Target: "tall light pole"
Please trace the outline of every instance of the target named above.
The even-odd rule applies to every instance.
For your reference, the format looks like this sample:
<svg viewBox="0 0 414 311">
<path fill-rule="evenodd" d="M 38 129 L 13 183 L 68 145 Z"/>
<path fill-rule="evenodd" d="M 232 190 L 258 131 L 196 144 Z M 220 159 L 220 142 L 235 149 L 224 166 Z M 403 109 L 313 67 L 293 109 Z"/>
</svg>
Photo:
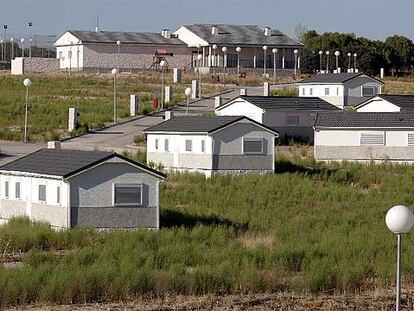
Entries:
<svg viewBox="0 0 414 311">
<path fill-rule="evenodd" d="M 120 57 L 120 51 L 121 41 L 119 40 L 116 41 L 117 49 L 117 65 L 118 71 L 120 67 L 119 64 L 120 60 L 119 55 Z"/>
<path fill-rule="evenodd" d="M 4 62 L 4 48 L 3 44 L 4 40 L 2 39 L 0 39 L 1 51 L 1 61 Z"/>
<path fill-rule="evenodd" d="M 190 97 L 192 93 L 192 91 L 191 87 L 187 87 L 184 92 L 187 100 L 186 111 L 186 115 L 188 115 L 189 109 L 189 103 Z"/>
<path fill-rule="evenodd" d="M 273 84 L 275 84 L 276 74 L 276 68 L 277 70 L 276 63 L 276 58 L 278 50 L 277 48 L 273 48 L 272 50 L 273 56 Z"/>
<path fill-rule="evenodd" d="M 298 65 L 297 67 L 298 63 L 297 65 L 298 61 L 298 51 L 296 48 L 294 51 L 295 62 L 294 65 L 295 65 L 294 70 L 294 76 L 296 81 L 297 73 L 297 69 Z"/>
<path fill-rule="evenodd" d="M 14 38 L 10 38 L 11 46 L 11 55 L 10 62 L 13 58 L 14 60 Z"/>
<path fill-rule="evenodd" d="M 24 53 L 25 49 L 24 44 L 25 39 L 23 38 L 20 39 L 20 40 L 22 48 L 22 57 L 26 56 L 25 55 L 25 51 Z"/>
<path fill-rule="evenodd" d="M 351 55 L 353 55 L 349 52 L 347 53 L 348 59 L 348 68 L 350 71 L 351 67 Z"/>
<path fill-rule="evenodd" d="M 222 47 L 223 57 L 223 85 L 225 88 L 226 84 L 225 80 L 226 72 L 227 59 L 226 57 L 227 47 Z"/>
<path fill-rule="evenodd" d="M 166 61 L 164 60 L 163 59 L 160 63 L 161 73 L 161 85 L 162 83 L 161 90 L 161 110 L 165 109 L 164 108 L 164 69 L 166 65 Z"/>
<path fill-rule="evenodd" d="M 357 53 L 355 53 L 353 54 L 354 58 L 354 73 L 356 70 L 356 66 L 357 68 L 356 64 L 357 60 L 356 61 L 357 57 Z"/>
<path fill-rule="evenodd" d="M 242 49 L 240 48 L 242 47 L 236 47 L 237 57 L 237 84 L 240 85 L 240 53 Z"/>
<path fill-rule="evenodd" d="M 198 64 L 197 68 L 199 81 L 199 97 L 201 100 L 202 94 L 202 80 L 201 65 L 201 61 L 203 57 L 201 54 L 198 54 L 197 56 Z"/>
<path fill-rule="evenodd" d="M 326 51 L 327 61 L 327 73 L 329 73 L 329 64 L 330 52 L 328 51 Z"/>
<path fill-rule="evenodd" d="M 215 76 L 215 73 L 216 71 L 214 67 L 217 67 L 217 60 L 216 55 L 217 45 L 215 44 L 214 43 L 212 47 L 214 56 L 213 72 L 213 76 Z"/>
<path fill-rule="evenodd" d="M 408 233 L 411 229 L 413 225 L 414 221 L 414 217 L 412 211 L 408 208 L 401 205 L 392 207 L 387 213 L 386 216 L 386 224 L 390 231 L 397 235 L 397 254 L 396 275 L 397 273 L 396 282 L 396 311 L 400 311 L 401 309 L 401 254 L 402 234 Z"/>
<path fill-rule="evenodd" d="M 26 144 L 27 140 L 27 132 L 28 114 L 28 103 L 29 87 L 30 87 L 32 83 L 30 79 L 26 78 L 25 80 L 24 78 L 23 84 L 26 88 L 25 106 L 25 113 L 24 130 L 24 141 Z"/>
<path fill-rule="evenodd" d="M 322 72 L 323 57 L 323 51 L 320 50 L 319 52 L 320 60 L 320 72 Z"/>
<path fill-rule="evenodd" d="M 334 56 L 335 54 L 336 60 L 336 68 L 338 71 L 339 67 L 339 59 L 340 53 L 339 51 L 335 51 Z"/>
<path fill-rule="evenodd" d="M 263 64 L 264 72 L 264 77 L 266 80 L 266 53 L 268 49 L 268 46 L 264 45 L 263 47 L 264 55 L 264 66 Z"/>
<path fill-rule="evenodd" d="M 32 58 L 32 44 L 33 40 L 31 37 L 29 40 L 30 47 L 29 52 L 29 58 Z"/>
<path fill-rule="evenodd" d="M 117 115 L 116 98 L 116 75 L 118 74 L 118 70 L 117 68 L 113 68 L 111 71 L 111 72 L 113 76 L 113 123 L 116 124 L 117 122 Z"/>
</svg>

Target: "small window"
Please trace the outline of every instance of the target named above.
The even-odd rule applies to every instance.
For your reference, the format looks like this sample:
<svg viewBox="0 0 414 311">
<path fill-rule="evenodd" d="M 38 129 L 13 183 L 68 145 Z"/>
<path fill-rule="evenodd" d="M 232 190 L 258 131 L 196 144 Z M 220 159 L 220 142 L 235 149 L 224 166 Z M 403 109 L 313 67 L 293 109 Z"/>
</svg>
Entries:
<svg viewBox="0 0 414 311">
<path fill-rule="evenodd" d="M 68 51 L 68 58 L 71 59 L 72 57 L 72 51 Z"/>
<path fill-rule="evenodd" d="M 361 145 L 385 145 L 385 136 L 383 132 L 381 133 L 361 133 L 360 142 Z"/>
<path fill-rule="evenodd" d="M 306 89 L 304 88 L 302 88 L 302 95 L 305 96 L 305 93 Z"/>
<path fill-rule="evenodd" d="M 159 148 L 159 140 L 157 139 L 155 139 L 155 149 L 158 150 Z"/>
<path fill-rule="evenodd" d="M 185 151 L 190 152 L 192 151 L 192 140 L 186 140 L 185 143 Z"/>
<path fill-rule="evenodd" d="M 408 133 L 408 145 L 410 146 L 414 146 L 414 133 Z"/>
<path fill-rule="evenodd" d="M 310 96 L 313 96 L 313 88 L 310 88 L 309 93 Z"/>
<path fill-rule="evenodd" d="M 205 153 L 205 140 L 201 140 L 201 152 L 204 153 Z"/>
<path fill-rule="evenodd" d="M 44 202 L 46 202 L 46 185 L 39 185 L 38 192 L 38 200 Z"/>
<path fill-rule="evenodd" d="M 62 59 L 63 57 L 63 52 L 59 52 L 59 59 Z"/>
<path fill-rule="evenodd" d="M 114 204 L 117 205 L 141 205 L 142 203 L 142 184 L 115 184 L 114 187 Z"/>
<path fill-rule="evenodd" d="M 339 87 L 337 87 L 336 90 L 336 95 L 339 96 Z"/>
<path fill-rule="evenodd" d="M 5 198 L 8 198 L 9 196 L 9 181 L 5 181 L 5 188 L 4 192 L 5 194 Z"/>
<path fill-rule="evenodd" d="M 20 188 L 20 182 L 16 182 L 15 185 L 15 197 L 16 199 L 20 199 L 21 197 L 20 190 L 21 186 Z"/>
<path fill-rule="evenodd" d="M 325 88 L 325 95 L 329 96 L 330 95 L 330 91 L 329 88 Z"/>
<path fill-rule="evenodd" d="M 376 88 L 373 86 L 366 86 L 362 87 L 362 96 L 368 96 L 366 97 L 373 96 L 376 94 Z"/>
<path fill-rule="evenodd" d="M 263 140 L 261 139 L 244 139 L 243 142 L 243 153 L 246 154 L 263 154 Z"/>
<path fill-rule="evenodd" d="M 167 139 L 165 139 L 164 144 L 164 149 L 167 153 L 169 150 L 169 140 Z"/>
<path fill-rule="evenodd" d="M 287 125 L 299 125 L 299 116 L 287 116 Z"/>
<path fill-rule="evenodd" d="M 56 193 L 56 203 L 59 204 L 61 203 L 61 187 L 59 186 L 57 186 Z"/>
</svg>

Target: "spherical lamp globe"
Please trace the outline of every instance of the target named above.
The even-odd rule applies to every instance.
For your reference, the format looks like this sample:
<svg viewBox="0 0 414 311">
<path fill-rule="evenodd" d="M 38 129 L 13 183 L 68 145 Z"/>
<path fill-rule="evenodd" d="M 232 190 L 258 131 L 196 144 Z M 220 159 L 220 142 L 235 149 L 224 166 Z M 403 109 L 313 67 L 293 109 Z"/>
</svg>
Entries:
<svg viewBox="0 0 414 311">
<path fill-rule="evenodd" d="M 222 52 L 225 53 L 227 52 L 227 47 L 222 47 Z"/>
<path fill-rule="evenodd" d="M 202 60 L 203 56 L 200 54 L 197 55 L 197 60 L 200 60 L 198 61 Z"/>
<path fill-rule="evenodd" d="M 348 53 L 347 56 L 349 57 L 353 54 L 350 53 Z"/>
<path fill-rule="evenodd" d="M 187 87 L 184 92 L 187 97 L 191 96 L 192 92 L 192 89 L 189 87 Z"/>
<path fill-rule="evenodd" d="M 30 79 L 27 78 L 23 80 L 23 84 L 26 88 L 27 87 L 31 86 L 32 82 Z"/>
<path fill-rule="evenodd" d="M 322 55 L 323 53 L 323 51 L 319 51 L 319 55 Z"/>
<path fill-rule="evenodd" d="M 113 68 L 111 71 L 112 75 L 114 75 L 118 74 L 118 69 L 117 68 Z"/>
<path fill-rule="evenodd" d="M 236 52 L 239 53 L 241 52 L 241 47 L 236 47 Z"/>
<path fill-rule="evenodd" d="M 298 54 L 298 50 L 296 48 L 294 51 L 294 54 Z"/>
<path fill-rule="evenodd" d="M 212 47 L 214 51 L 215 50 L 217 49 L 217 45 L 215 44 L 214 43 Z"/>
<path fill-rule="evenodd" d="M 165 59 L 164 61 L 163 59 L 160 63 L 161 68 L 162 67 L 165 67 L 166 63 Z"/>
<path fill-rule="evenodd" d="M 326 51 L 326 55 L 329 55 L 330 53 L 330 51 Z"/>
<path fill-rule="evenodd" d="M 272 48 L 272 53 L 275 54 L 279 51 L 277 50 L 279 49 L 275 48 L 273 50 Z"/>
<path fill-rule="evenodd" d="M 264 51 L 267 51 L 268 50 L 268 46 L 264 45 L 263 48 Z"/>
<path fill-rule="evenodd" d="M 335 53 L 335 56 L 339 56 L 340 54 L 340 52 L 339 51 L 335 51 L 334 55 Z"/>
<path fill-rule="evenodd" d="M 389 230 L 396 234 L 408 233 L 411 229 L 414 223 L 414 217 L 412 211 L 407 206 L 398 205 L 393 207 L 387 212 L 386 217 L 386 223 Z"/>
</svg>

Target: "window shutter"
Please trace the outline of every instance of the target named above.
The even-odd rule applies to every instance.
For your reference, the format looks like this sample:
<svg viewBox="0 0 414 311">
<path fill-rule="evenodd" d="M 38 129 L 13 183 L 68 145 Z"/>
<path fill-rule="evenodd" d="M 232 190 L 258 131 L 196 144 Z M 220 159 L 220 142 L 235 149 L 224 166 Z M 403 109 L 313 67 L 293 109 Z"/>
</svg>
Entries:
<svg viewBox="0 0 414 311">
<path fill-rule="evenodd" d="M 243 142 L 243 153 L 246 154 L 263 154 L 263 140 L 261 139 L 245 139 Z"/>
<path fill-rule="evenodd" d="M 384 133 L 361 133 L 360 142 L 361 145 L 385 145 L 385 137 Z"/>
<path fill-rule="evenodd" d="M 414 133 L 409 133 L 408 136 L 408 145 L 410 146 L 414 146 Z"/>
</svg>

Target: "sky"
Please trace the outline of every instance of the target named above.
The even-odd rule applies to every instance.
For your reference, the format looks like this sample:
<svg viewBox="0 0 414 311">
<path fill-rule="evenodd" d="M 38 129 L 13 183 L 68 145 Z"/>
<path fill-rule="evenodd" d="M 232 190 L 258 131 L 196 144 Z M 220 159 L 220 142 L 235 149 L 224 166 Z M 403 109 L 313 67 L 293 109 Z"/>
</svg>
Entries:
<svg viewBox="0 0 414 311">
<path fill-rule="evenodd" d="M 101 30 L 118 31 L 157 32 L 164 28 L 175 30 L 181 25 L 191 23 L 228 24 L 255 24 L 272 27 L 294 36 L 296 27 L 299 23 L 311 30 L 315 30 L 320 33 L 332 31 L 354 33 L 359 36 L 382 40 L 391 35 L 398 34 L 414 39 L 414 24 L 412 16 L 414 9 L 414 0 L 283 0 L 161 0 L 0 0 L 0 30 L 7 24 L 9 33 L 29 34 L 28 21 L 34 23 L 30 33 L 37 34 L 61 34 L 68 29 L 92 30 L 96 23 L 97 6 L 99 13 Z M 0 37 L 4 34 L 0 31 Z"/>
</svg>

